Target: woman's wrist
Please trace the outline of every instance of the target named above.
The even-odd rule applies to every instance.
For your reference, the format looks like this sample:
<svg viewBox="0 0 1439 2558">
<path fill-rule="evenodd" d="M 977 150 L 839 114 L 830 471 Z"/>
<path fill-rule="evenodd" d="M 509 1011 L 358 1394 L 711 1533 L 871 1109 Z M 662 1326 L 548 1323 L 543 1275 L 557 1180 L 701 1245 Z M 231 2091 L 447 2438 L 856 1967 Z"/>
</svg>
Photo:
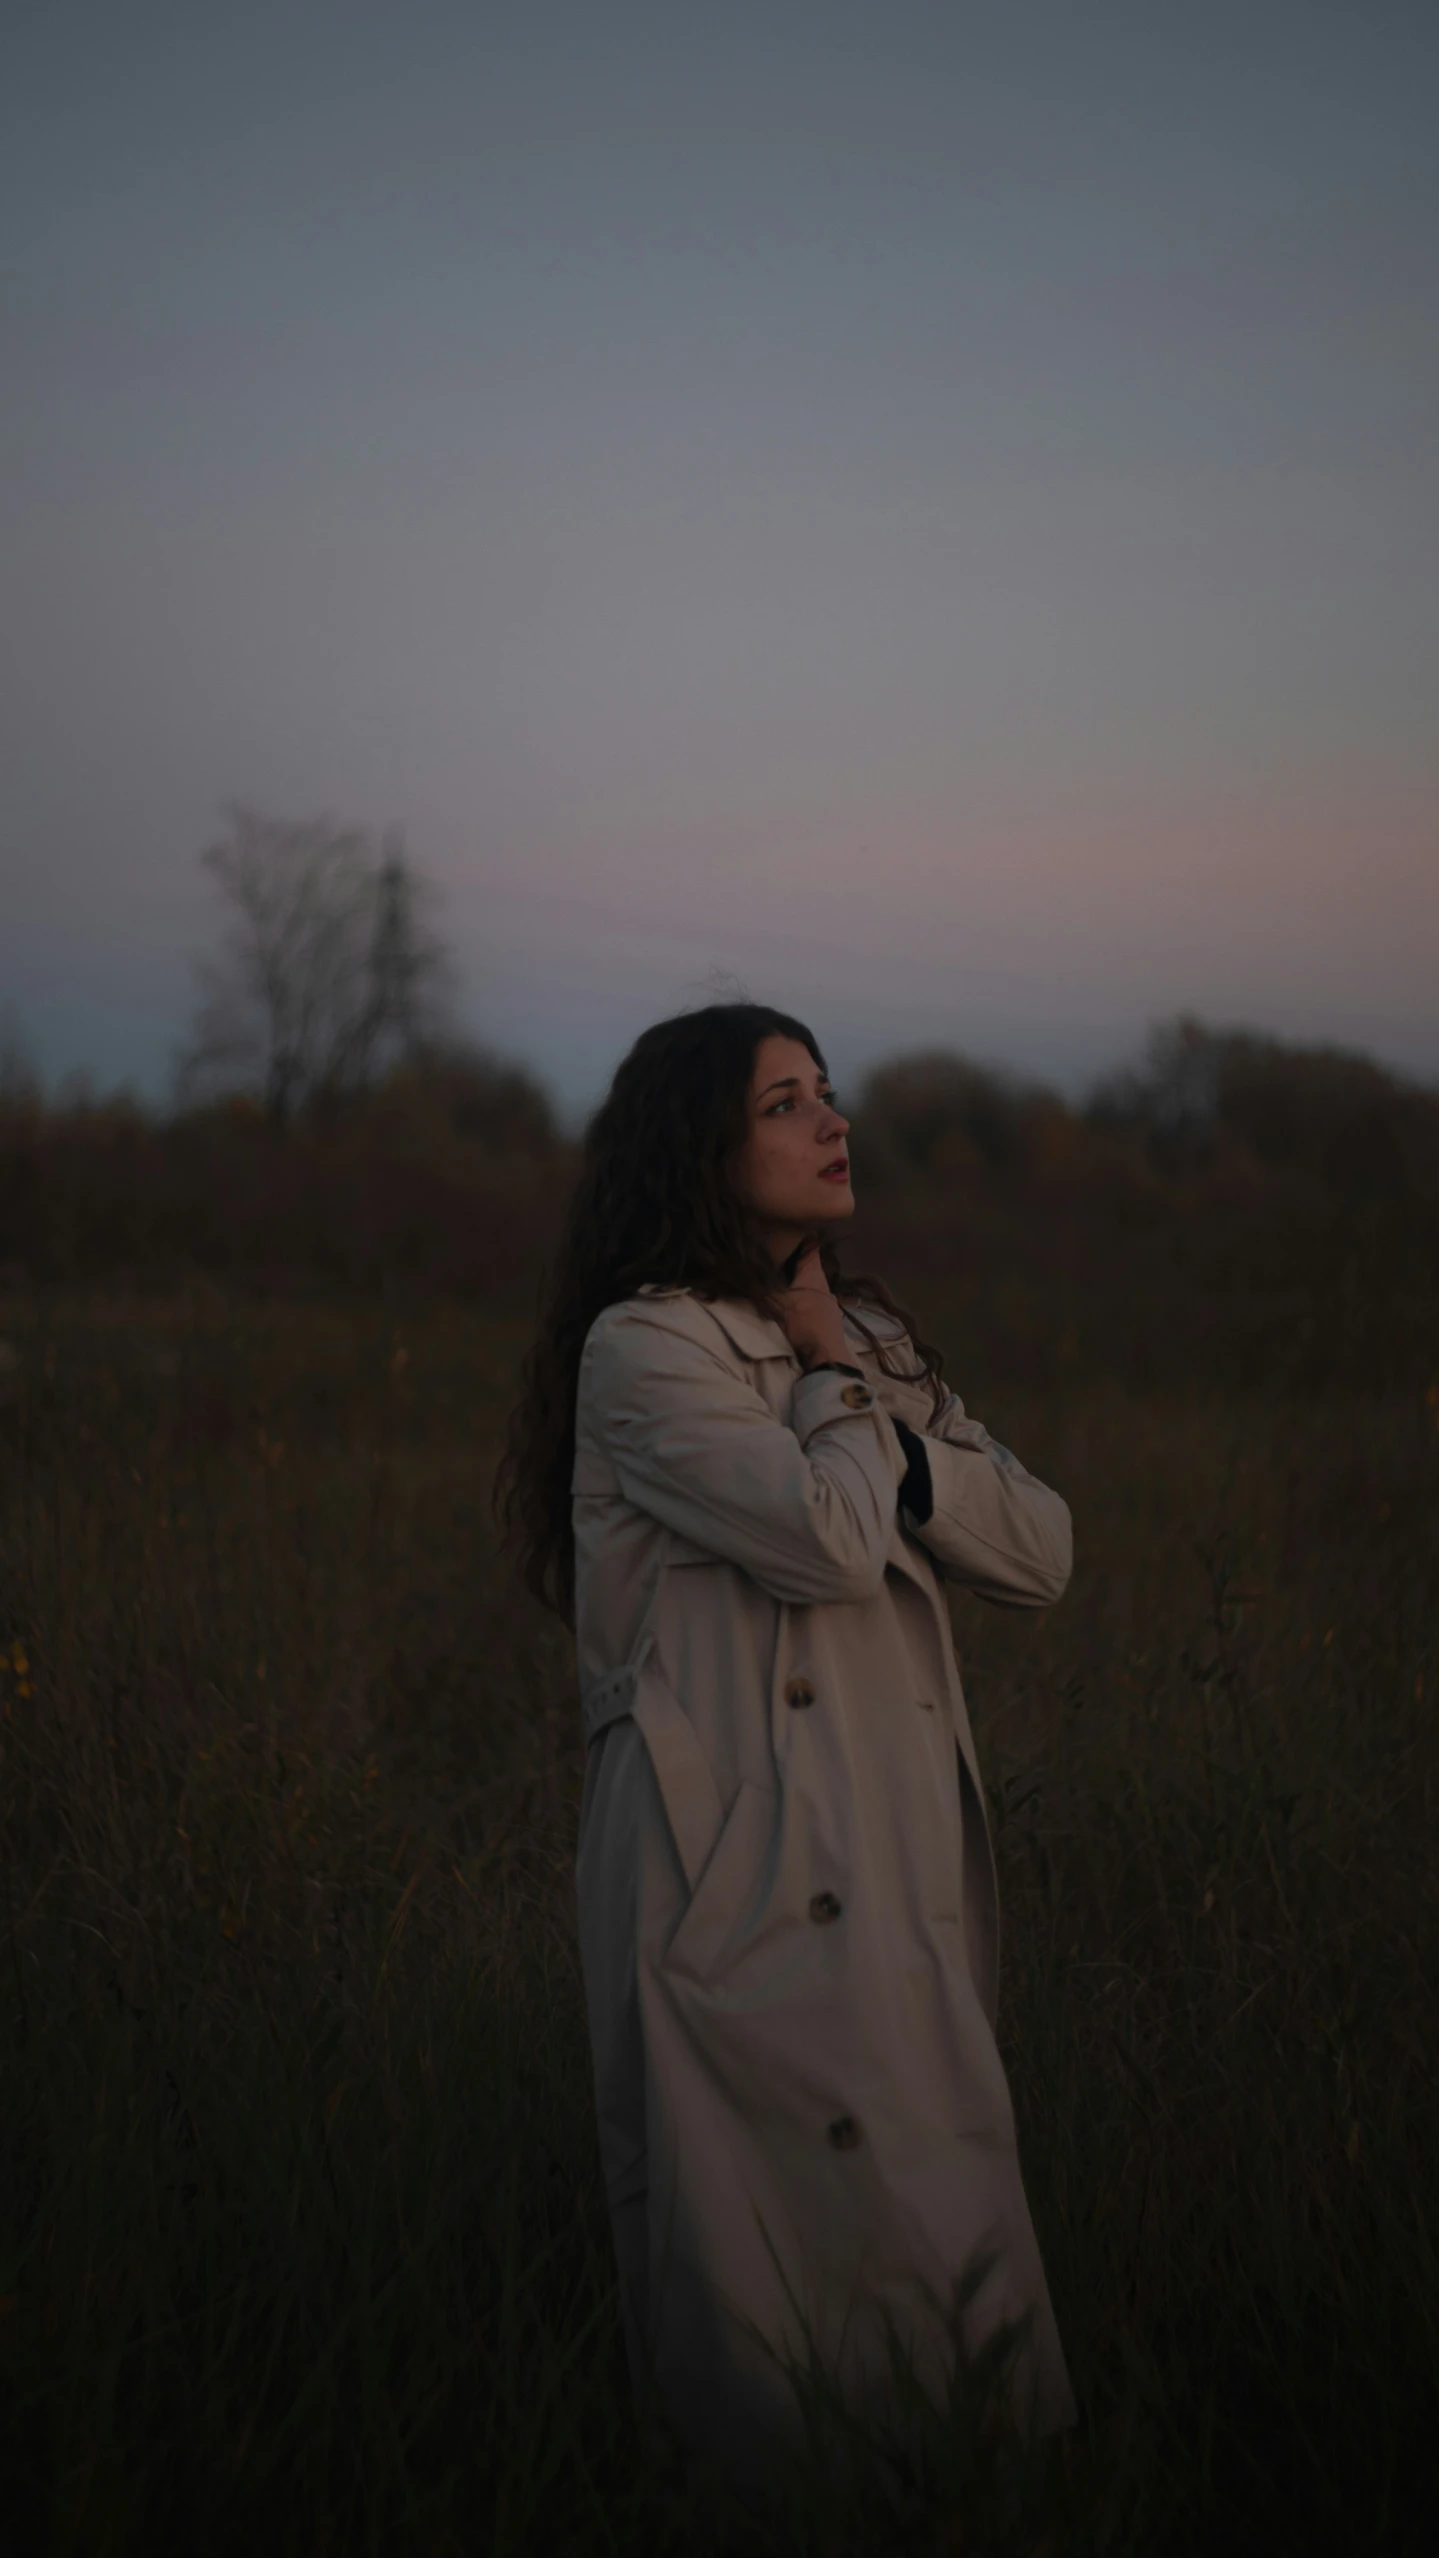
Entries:
<svg viewBox="0 0 1439 2558">
<path fill-rule="evenodd" d="M 838 1357 L 843 1358 L 846 1348 L 843 1339 L 826 1338 L 821 1332 L 806 1332 L 797 1339 L 791 1336 L 791 1345 L 802 1366 L 807 1369 L 819 1365 L 829 1364 Z"/>
<path fill-rule="evenodd" d="M 802 1366 L 807 1368 L 847 1362 L 853 1355 L 845 1335 L 842 1318 L 822 1321 L 798 1329 L 798 1336 L 791 1334 L 791 1345 Z M 837 1307 L 833 1317 L 839 1317 Z"/>
</svg>

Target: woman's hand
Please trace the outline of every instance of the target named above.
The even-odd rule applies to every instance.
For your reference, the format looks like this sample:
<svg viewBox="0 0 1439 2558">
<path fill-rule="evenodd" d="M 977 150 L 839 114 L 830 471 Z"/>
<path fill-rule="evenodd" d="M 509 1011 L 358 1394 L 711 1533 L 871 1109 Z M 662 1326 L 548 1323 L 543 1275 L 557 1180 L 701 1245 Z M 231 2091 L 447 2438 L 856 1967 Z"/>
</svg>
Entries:
<svg viewBox="0 0 1439 2558">
<path fill-rule="evenodd" d="M 830 1361 L 849 1363 L 852 1355 L 845 1338 L 842 1310 L 825 1277 L 817 1239 L 802 1248 L 791 1285 L 774 1299 L 776 1317 L 805 1369 Z"/>
</svg>

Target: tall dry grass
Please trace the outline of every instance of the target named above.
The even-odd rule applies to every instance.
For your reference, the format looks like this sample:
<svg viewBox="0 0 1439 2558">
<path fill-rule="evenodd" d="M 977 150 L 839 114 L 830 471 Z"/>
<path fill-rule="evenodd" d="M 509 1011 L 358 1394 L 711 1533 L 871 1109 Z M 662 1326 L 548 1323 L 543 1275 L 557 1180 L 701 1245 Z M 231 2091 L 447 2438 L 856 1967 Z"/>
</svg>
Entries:
<svg viewBox="0 0 1439 2558">
<path fill-rule="evenodd" d="M 3 1736 L 5 2171 L 0 2187 L 3 2545 L 14 2553 L 703 2551 L 720 2528 L 633 2439 L 593 2141 L 568 1879 L 581 1763 L 568 1650 L 495 1563 L 487 1493 L 518 1329 L 467 1311 L 255 1306 L 198 1290 L 185 1299 L 19 1298 L 0 1314 L 12 1356 L 0 1376 L 0 1732 Z M 959 2425 L 920 2424 L 897 2463 L 833 2435 L 771 2539 L 789 2550 L 1228 2552 L 1428 2550 L 1439 2511 L 1437 2450 L 1435 1696 L 1439 1672 L 1439 1397 L 1421 1391 L 1137 1391 L 1065 1363 L 974 1380 L 958 1304 L 949 1323 L 957 1377 L 988 1421 L 1072 1499 L 1080 1562 L 1065 1604 L 1034 1622 L 956 1601 L 956 1625 L 991 1786 L 1006 1911 L 1004 2034 L 1036 2215 L 1085 2415 L 1061 2460 L 1019 2479 Z"/>
</svg>

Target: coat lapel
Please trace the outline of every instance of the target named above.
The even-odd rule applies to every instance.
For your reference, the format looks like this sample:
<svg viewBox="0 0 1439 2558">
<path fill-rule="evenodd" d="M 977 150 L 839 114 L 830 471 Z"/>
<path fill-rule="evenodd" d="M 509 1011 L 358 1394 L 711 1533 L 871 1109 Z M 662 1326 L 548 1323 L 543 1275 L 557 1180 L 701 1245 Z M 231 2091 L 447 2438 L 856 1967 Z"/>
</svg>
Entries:
<svg viewBox="0 0 1439 2558">
<path fill-rule="evenodd" d="M 706 1311 L 720 1327 L 732 1345 L 744 1358 L 757 1361 L 782 1358 L 798 1364 L 789 1341 L 778 1323 L 744 1300 L 700 1300 Z"/>
</svg>

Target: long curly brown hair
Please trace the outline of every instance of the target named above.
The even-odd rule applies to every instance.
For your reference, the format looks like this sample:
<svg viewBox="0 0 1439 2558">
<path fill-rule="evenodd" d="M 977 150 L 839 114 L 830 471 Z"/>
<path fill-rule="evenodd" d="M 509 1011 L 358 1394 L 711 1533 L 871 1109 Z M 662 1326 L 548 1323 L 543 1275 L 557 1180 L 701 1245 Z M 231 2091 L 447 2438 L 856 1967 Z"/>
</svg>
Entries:
<svg viewBox="0 0 1439 2558">
<path fill-rule="evenodd" d="M 571 1498 L 578 1374 L 585 1340 L 599 1313 L 650 1284 L 691 1288 L 707 1299 L 743 1299 L 772 1315 L 776 1291 L 785 1284 L 736 1195 L 730 1169 L 747 1129 L 747 1101 L 758 1044 L 772 1034 L 801 1042 L 823 1074 L 829 1071 L 813 1033 L 799 1021 L 767 1006 L 714 1003 L 654 1024 L 630 1048 L 586 1134 L 579 1171 L 495 1487 L 497 1512 L 528 1587 L 569 1621 L 573 1612 L 574 1550 Z M 836 1248 L 826 1236 L 820 1257 L 831 1286 L 867 1332 L 857 1307 L 872 1305 L 900 1321 L 918 1364 L 902 1369 L 890 1365 L 893 1351 L 870 1337 L 888 1373 L 929 1380 L 937 1411 L 943 1400 L 942 1360 L 879 1278 L 842 1273 Z"/>
</svg>

